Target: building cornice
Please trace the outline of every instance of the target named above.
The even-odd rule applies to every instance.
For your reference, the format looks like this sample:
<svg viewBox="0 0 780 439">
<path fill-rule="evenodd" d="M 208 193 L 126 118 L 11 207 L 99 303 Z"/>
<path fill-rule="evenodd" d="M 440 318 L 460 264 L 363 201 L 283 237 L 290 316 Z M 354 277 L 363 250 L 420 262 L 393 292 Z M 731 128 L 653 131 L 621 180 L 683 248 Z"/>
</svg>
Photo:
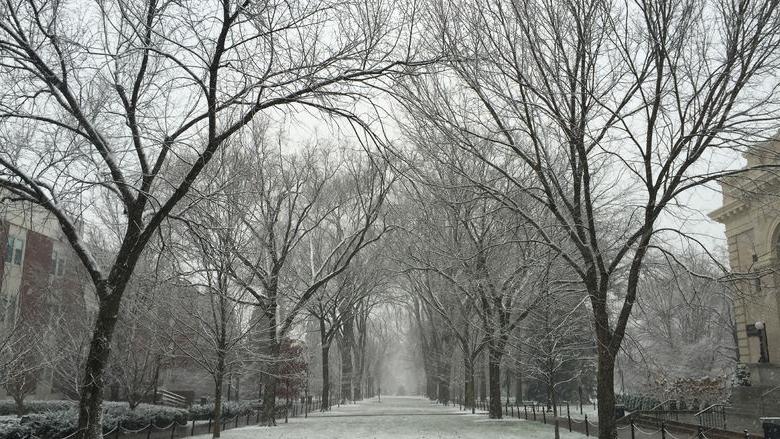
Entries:
<svg viewBox="0 0 780 439">
<path fill-rule="evenodd" d="M 749 203 L 737 200 L 738 201 L 733 201 L 711 212 L 708 215 L 711 219 L 720 223 L 725 223 L 729 219 L 736 217 L 748 211 L 750 207 Z"/>
</svg>

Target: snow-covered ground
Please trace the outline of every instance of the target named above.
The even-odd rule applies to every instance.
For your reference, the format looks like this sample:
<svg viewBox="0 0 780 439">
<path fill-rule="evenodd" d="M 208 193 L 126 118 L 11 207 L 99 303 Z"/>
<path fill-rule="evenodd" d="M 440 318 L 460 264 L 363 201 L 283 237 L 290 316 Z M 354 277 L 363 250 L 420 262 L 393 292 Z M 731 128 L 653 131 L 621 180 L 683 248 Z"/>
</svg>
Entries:
<svg viewBox="0 0 780 439">
<path fill-rule="evenodd" d="M 570 406 L 570 415 L 572 419 L 584 419 L 584 416 L 587 414 L 589 421 L 596 422 L 598 417 L 597 407 L 592 404 L 583 405 L 583 413 L 581 414 L 579 410 L 579 406 Z M 565 406 L 561 414 L 562 418 L 566 416 Z"/>
<path fill-rule="evenodd" d="M 470 414 L 454 408 L 434 404 L 423 398 L 395 397 L 383 397 L 380 404 L 376 398 L 358 403 L 333 408 L 330 412 L 312 414 L 307 420 L 301 417 L 290 419 L 288 424 L 281 423 L 276 427 L 248 427 L 229 430 L 222 433 L 223 439 L 339 439 L 360 438 L 373 439 L 410 438 L 473 439 L 484 438 L 507 439 L 550 439 L 554 438 L 552 426 L 516 419 L 490 420 L 486 414 Z M 561 439 L 582 439 L 583 435 L 561 430 Z M 203 435 L 196 438 L 203 439 L 210 437 Z"/>
</svg>

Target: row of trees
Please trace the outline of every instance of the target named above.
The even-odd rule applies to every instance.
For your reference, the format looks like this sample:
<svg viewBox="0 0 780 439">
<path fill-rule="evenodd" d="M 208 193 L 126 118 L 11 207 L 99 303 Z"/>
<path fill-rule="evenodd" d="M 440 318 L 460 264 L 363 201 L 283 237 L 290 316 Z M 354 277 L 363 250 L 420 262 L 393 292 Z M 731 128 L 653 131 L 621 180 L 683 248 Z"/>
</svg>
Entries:
<svg viewBox="0 0 780 439">
<path fill-rule="evenodd" d="M 468 388 L 477 355 L 487 355 L 491 396 L 500 393 L 499 370 L 512 342 L 532 326 L 546 327 L 571 342 L 525 347 L 555 358 L 548 371 L 579 363 L 582 340 L 567 331 L 587 313 L 595 352 L 600 438 L 614 438 L 615 364 L 637 301 L 648 255 L 667 253 L 682 232 L 664 222 L 687 192 L 736 171 L 722 164 L 720 152 L 747 146 L 776 129 L 780 14 L 775 0 L 641 0 L 627 5 L 606 0 L 498 2 L 345 2 L 123 1 L 82 3 L 23 0 L 0 7 L 0 53 L 3 90 L 0 94 L 0 181 L 6 202 L 40 205 L 56 220 L 93 288 L 97 309 L 80 385 L 80 437 L 99 439 L 104 388 L 119 323 L 134 310 L 123 300 L 145 255 L 169 255 L 173 281 L 208 295 L 208 341 L 218 354 L 208 367 L 218 376 L 229 361 L 227 349 L 250 334 L 266 357 L 265 388 L 276 387 L 281 343 L 308 310 L 319 322 L 323 354 L 335 322 L 354 363 L 360 372 L 368 344 L 356 328 L 367 327 L 372 301 L 354 298 L 372 287 L 347 270 L 357 255 L 384 232 L 382 208 L 395 175 L 409 175 L 398 199 L 414 214 L 400 222 L 410 239 L 398 239 L 398 269 L 418 303 L 410 305 L 424 338 L 425 354 L 440 359 L 448 343 L 460 346 Z M 379 142 L 387 160 L 312 147 L 288 154 L 257 121 L 292 111 L 299 115 L 309 111 L 345 120 L 366 146 Z M 380 91 L 397 103 L 403 142 L 390 142 L 379 129 Z M 429 375 L 446 376 L 446 364 L 426 360 Z M 274 391 L 265 391 L 265 416 L 273 423 Z M 232 323 L 247 316 L 236 305 L 253 307 L 246 325 Z M 500 400 L 491 397 L 491 416 L 500 416 Z M 572 312 L 542 312 L 561 304 Z M 339 298 L 331 300 L 326 289 L 330 283 Z"/>
</svg>

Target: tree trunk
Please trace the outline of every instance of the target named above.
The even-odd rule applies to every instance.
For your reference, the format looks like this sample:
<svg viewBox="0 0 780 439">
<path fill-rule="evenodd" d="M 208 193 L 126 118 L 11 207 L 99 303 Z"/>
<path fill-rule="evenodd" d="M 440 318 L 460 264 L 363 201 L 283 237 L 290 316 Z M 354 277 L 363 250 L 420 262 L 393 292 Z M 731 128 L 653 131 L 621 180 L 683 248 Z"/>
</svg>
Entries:
<svg viewBox="0 0 780 439">
<path fill-rule="evenodd" d="M 604 341 L 599 340 L 598 349 L 597 392 L 598 406 L 598 421 L 599 439 L 614 439 L 616 435 L 615 410 L 614 373 L 614 357 L 609 351 Z"/>
<path fill-rule="evenodd" d="M 437 398 L 439 402 L 445 405 L 449 403 L 450 397 L 450 366 L 451 368 L 450 358 L 443 355 L 439 359 L 437 378 L 438 384 Z"/>
<path fill-rule="evenodd" d="M 507 370 L 507 373 L 505 373 L 505 381 L 506 397 L 505 395 L 507 405 L 509 404 L 509 400 L 511 393 L 511 375 Z"/>
<path fill-rule="evenodd" d="M 479 369 L 479 378 L 480 376 L 479 385 L 479 393 L 480 401 L 485 402 L 487 399 L 487 381 L 485 373 L 485 369 L 483 365 Z"/>
<path fill-rule="evenodd" d="M 14 395 L 13 398 L 14 400 L 16 413 L 17 417 L 21 418 L 25 413 L 24 396 L 20 396 Z"/>
<path fill-rule="evenodd" d="M 355 352 L 356 354 L 356 362 L 357 362 L 353 376 L 354 376 L 354 384 L 353 389 L 354 393 L 353 400 L 363 400 L 362 384 L 363 386 L 363 365 L 361 355 L 359 350 Z"/>
<path fill-rule="evenodd" d="M 348 343 L 343 339 L 340 345 L 341 361 L 342 368 L 341 369 L 341 402 L 342 404 L 352 399 L 352 382 L 353 366 L 351 349 Z"/>
<path fill-rule="evenodd" d="M 104 383 L 104 372 L 107 366 L 110 353 L 110 346 L 118 315 L 121 296 L 126 282 L 120 287 L 116 287 L 105 299 L 101 300 L 99 306 L 86 363 L 84 379 L 79 404 L 78 439 L 102 439 L 102 406 Z"/>
<path fill-rule="evenodd" d="M 275 415 L 275 407 L 277 388 L 276 365 L 270 365 L 268 370 L 264 375 L 263 384 L 264 390 L 262 407 L 263 411 L 262 420 L 264 426 L 276 426 Z"/>
<path fill-rule="evenodd" d="M 518 405 L 524 400 L 523 389 L 523 381 L 522 370 L 520 365 L 518 365 L 516 378 L 515 385 L 515 401 Z"/>
<path fill-rule="evenodd" d="M 321 396 L 322 406 L 322 410 L 327 410 L 330 408 L 329 403 L 330 382 L 329 371 L 329 346 L 323 345 L 321 350 L 322 360 L 322 391 Z"/>
<path fill-rule="evenodd" d="M 354 373 L 353 350 L 355 349 L 354 342 L 354 316 L 343 320 L 342 335 L 339 341 L 339 348 L 341 356 L 341 395 L 342 404 L 350 400 L 354 400 L 353 388 L 354 380 Z"/>
<path fill-rule="evenodd" d="M 475 413 L 475 389 L 474 366 L 473 361 L 468 356 L 464 356 L 464 369 L 465 373 L 464 380 L 464 403 L 465 407 L 470 407 L 472 410 L 472 414 Z"/>
<path fill-rule="evenodd" d="M 222 412 L 222 391 L 224 376 L 224 358 L 220 355 L 216 369 L 215 384 L 215 397 L 213 417 L 214 420 L 213 425 L 213 431 L 212 438 L 220 438 L 221 430 L 222 422 L 221 424 Z"/>
<path fill-rule="evenodd" d="M 553 414 L 554 424 L 554 439 L 560 439 L 560 432 L 558 416 L 557 397 L 555 390 L 554 383 L 548 383 L 549 389 L 550 399 L 552 403 Z"/>
<path fill-rule="evenodd" d="M 501 354 L 495 347 L 491 346 L 489 349 L 489 359 L 488 363 L 489 381 L 489 417 L 492 419 L 501 419 L 503 414 L 502 410 L 501 397 L 500 366 Z"/>
<path fill-rule="evenodd" d="M 263 376 L 263 390 L 264 390 L 262 407 L 263 411 L 263 424 L 267 426 L 276 426 L 275 416 L 276 412 L 275 408 L 277 389 L 277 373 L 279 366 L 276 361 L 279 359 L 280 349 L 279 342 L 277 338 L 276 310 L 275 299 L 269 308 L 266 312 L 266 316 L 268 323 L 266 330 L 267 355 L 270 360 Z"/>
</svg>

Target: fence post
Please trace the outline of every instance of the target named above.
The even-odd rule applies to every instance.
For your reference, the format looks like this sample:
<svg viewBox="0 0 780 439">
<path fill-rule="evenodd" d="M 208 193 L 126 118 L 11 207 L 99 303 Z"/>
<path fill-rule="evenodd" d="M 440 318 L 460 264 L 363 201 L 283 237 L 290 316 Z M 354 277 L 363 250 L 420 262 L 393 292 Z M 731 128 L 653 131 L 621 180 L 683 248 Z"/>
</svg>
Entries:
<svg viewBox="0 0 780 439">
<path fill-rule="evenodd" d="M 259 409 L 257 410 L 256 423 L 259 424 L 260 422 L 260 413 L 261 409 Z"/>
<path fill-rule="evenodd" d="M 545 425 L 546 423 L 546 408 L 544 408 L 543 410 L 542 408 L 543 422 Z"/>
<path fill-rule="evenodd" d="M 115 438 L 117 438 L 118 439 L 120 435 L 120 430 L 121 428 L 120 423 L 117 423 L 116 431 L 115 434 Z"/>
<path fill-rule="evenodd" d="M 208 426 L 207 433 L 211 433 L 212 421 L 212 417 L 213 416 L 209 415 L 208 422 Z"/>
<path fill-rule="evenodd" d="M 536 421 L 536 411 L 535 409 L 536 403 L 534 403 L 532 404 L 533 420 Z"/>
<path fill-rule="evenodd" d="M 194 436 L 195 424 L 195 416 L 193 416 L 191 427 L 191 431 L 190 436 Z"/>
<path fill-rule="evenodd" d="M 630 419 L 631 438 L 631 439 L 635 439 L 635 427 L 633 418 Z"/>
<path fill-rule="evenodd" d="M 527 405 L 524 404 L 524 416 L 525 420 L 528 420 Z"/>
<path fill-rule="evenodd" d="M 149 439 L 150 439 L 151 434 L 153 427 L 151 423 L 147 426 L 147 434 L 146 438 Z"/>
<path fill-rule="evenodd" d="M 173 422 L 171 434 L 171 439 L 173 439 L 175 437 L 175 433 L 177 424 L 177 421 L 174 420 Z"/>
<path fill-rule="evenodd" d="M 514 417 L 515 407 L 514 403 L 512 406 L 511 404 L 511 417 Z"/>
<path fill-rule="evenodd" d="M 703 429 L 701 425 L 700 424 L 697 428 L 697 438 L 702 439 L 703 437 Z"/>
<path fill-rule="evenodd" d="M 571 415 L 570 414 L 570 406 L 568 400 L 566 403 L 567 412 L 567 416 Z"/>
<path fill-rule="evenodd" d="M 570 415 L 567 413 L 568 424 L 568 428 L 571 433 L 572 430 L 572 424 Z"/>
<path fill-rule="evenodd" d="M 661 433 L 662 439 L 666 439 L 665 424 L 665 423 L 663 420 L 661 423 Z"/>
<path fill-rule="evenodd" d="M 587 414 L 585 416 L 585 425 L 586 437 L 589 437 L 589 426 Z"/>
</svg>

